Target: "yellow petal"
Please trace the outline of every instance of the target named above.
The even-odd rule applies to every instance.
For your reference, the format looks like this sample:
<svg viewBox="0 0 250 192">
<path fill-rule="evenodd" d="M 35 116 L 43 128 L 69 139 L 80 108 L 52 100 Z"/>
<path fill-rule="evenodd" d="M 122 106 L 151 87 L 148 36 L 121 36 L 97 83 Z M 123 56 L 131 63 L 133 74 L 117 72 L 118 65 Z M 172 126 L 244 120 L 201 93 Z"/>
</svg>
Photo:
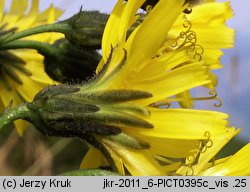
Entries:
<svg viewBox="0 0 250 192">
<path fill-rule="evenodd" d="M 204 86 L 210 89 L 211 90 L 215 90 L 218 84 L 218 79 L 216 75 L 211 72 L 207 73 L 209 74 L 209 79 L 211 80 L 210 83 L 209 83 L 206 85 Z"/>
<path fill-rule="evenodd" d="M 159 175 L 164 175 L 167 173 L 165 173 L 161 170 L 161 166 L 158 163 L 153 157 L 151 153 L 147 150 L 137 150 L 128 148 L 111 142 L 111 141 L 104 139 L 103 141 L 104 145 L 113 150 L 113 152 L 117 154 L 122 160 L 124 164 L 124 165 L 133 176 L 138 176 Z"/>
<path fill-rule="evenodd" d="M 130 78 L 125 81 L 130 87 L 130 89 L 140 90 L 149 92 L 153 94 L 153 97 L 138 102 L 144 104 L 142 105 L 147 105 L 161 100 L 170 97 L 198 86 L 204 85 L 209 83 L 208 76 L 206 69 L 202 63 L 193 63 L 195 64 L 186 65 L 167 72 L 163 75 L 159 77 L 144 80 L 138 73 L 136 78 Z"/>
<path fill-rule="evenodd" d="M 23 15 L 27 8 L 28 4 L 28 0 L 12 0 L 11 7 L 8 13 L 10 14 L 17 15 Z"/>
<path fill-rule="evenodd" d="M 22 137 L 25 131 L 28 127 L 29 126 L 30 126 L 32 125 L 28 122 L 24 120 L 18 119 L 20 120 L 16 120 L 14 123 L 15 126 L 20 137 L 21 136 Z"/>
<path fill-rule="evenodd" d="M 124 41 L 125 42 L 127 31 L 130 26 L 134 20 L 135 15 L 137 11 L 145 1 L 146 0 L 141 0 L 133 1 L 129 0 L 126 4 L 126 5 L 122 14 L 121 13 L 120 25 L 118 29 L 118 33 L 119 39 L 120 41 Z"/>
<path fill-rule="evenodd" d="M 189 61 L 190 60 L 190 56 L 188 54 L 186 49 L 183 49 L 179 50 L 174 50 L 161 55 L 162 56 L 156 57 L 154 58 L 147 63 L 143 68 L 139 70 L 136 66 L 133 67 L 134 71 L 140 71 L 139 73 L 143 80 L 144 79 L 150 79 L 155 78 L 161 76 L 165 74 L 170 70 L 174 69 L 175 67 L 179 66 L 184 63 Z"/>
<path fill-rule="evenodd" d="M 206 64 L 211 70 L 216 69 L 222 68 L 222 65 L 220 63 L 220 58 L 223 54 L 224 53 L 220 50 L 216 49 L 206 49 L 204 53 L 203 54 L 202 58 L 205 62 Z"/>
<path fill-rule="evenodd" d="M 33 50 L 11 50 L 11 54 L 12 53 L 21 58 L 27 62 L 32 61 L 41 62 L 42 64 L 43 60 L 43 56 L 37 53 L 37 51 Z"/>
<path fill-rule="evenodd" d="M 230 29 L 231 28 L 226 27 L 225 22 L 227 19 L 231 18 L 233 14 L 231 9 L 229 3 L 224 3 L 215 2 L 211 3 L 204 3 L 194 7 L 191 14 L 186 15 L 186 19 L 191 22 L 191 28 L 190 30 L 195 32 L 197 41 L 196 44 L 202 46 L 204 50 L 204 55 L 203 53 L 202 60 L 212 69 L 216 69 L 221 67 L 219 62 L 219 58 L 222 53 L 217 49 L 224 48 L 231 48 L 234 43 L 234 30 Z M 172 28 L 169 33 L 169 37 L 175 38 L 179 36 L 180 31 L 185 31 L 183 27 L 184 20 L 183 16 L 179 16 L 179 17 Z M 211 10 L 213 10 L 213 14 L 211 14 Z M 216 51 L 216 54 L 212 53 Z"/>
<path fill-rule="evenodd" d="M 30 11 L 29 10 L 28 16 L 30 16 L 37 15 L 39 11 L 39 0 L 32 0 Z"/>
<path fill-rule="evenodd" d="M 19 74 L 20 77 L 24 83 L 23 85 L 17 85 L 16 88 L 19 94 L 27 101 L 32 101 L 36 93 L 38 93 L 41 89 L 45 87 L 45 84 L 33 81 L 31 78 L 26 76 L 27 75 Z"/>
<path fill-rule="evenodd" d="M 195 172 L 195 174 L 197 174 L 202 170 L 206 163 L 208 163 L 223 147 L 234 137 L 240 132 L 240 129 L 236 130 L 234 129 L 236 128 L 229 128 L 229 131 L 225 134 L 221 136 L 213 138 L 212 137 L 210 138 L 213 143 L 212 142 L 212 147 L 206 148 L 208 149 L 204 150 L 206 151 L 201 153 L 199 158 L 198 163 L 197 165 L 193 167 Z"/>
<path fill-rule="evenodd" d="M 4 17 L 4 19 L 0 22 L 4 23 L 8 23 L 8 28 L 10 28 L 15 27 L 15 23 L 25 12 L 28 6 L 28 0 L 13 0 L 11 4 L 10 10 L 8 11 Z"/>
<path fill-rule="evenodd" d="M 193 140 L 202 139 L 206 139 L 206 132 L 209 132 L 211 137 L 214 136 L 224 135 L 228 131 L 227 127 L 226 127 L 228 123 L 226 119 L 228 116 L 227 114 L 211 111 L 200 110 L 182 109 L 161 109 L 149 108 L 151 113 L 150 118 L 147 119 L 150 123 L 154 125 L 154 129 L 133 129 L 133 135 L 142 135 L 146 136 L 159 138 L 178 139 L 190 140 L 195 139 Z"/>
<path fill-rule="evenodd" d="M 164 43 L 167 37 L 168 32 L 179 15 L 182 12 L 184 0 L 177 1 L 165 0 L 161 0 L 153 9 L 140 26 L 135 36 L 128 53 L 128 58 L 126 66 L 128 69 L 132 66 L 140 67 L 138 66 L 144 64 L 143 61 L 148 60 L 146 59 L 151 59 L 158 50 Z"/>
<path fill-rule="evenodd" d="M 15 89 L 9 90 L 6 89 L 1 80 L 0 83 L 1 90 L 0 94 L 0 98 L 1 102 L 0 103 L 1 111 L 6 107 L 8 106 L 11 100 L 13 100 L 13 107 L 17 106 L 18 105 L 23 102 L 22 98 L 18 95 Z M 14 123 L 20 136 L 22 136 L 24 132 L 24 131 L 27 127 L 28 123 L 22 120 L 17 120 L 19 121 L 15 121 Z M 10 80 L 8 80 L 12 85 L 12 87 L 15 87 L 15 85 L 13 86 L 14 83 Z"/>
<path fill-rule="evenodd" d="M 105 145 L 104 143 L 104 146 L 109 153 L 114 162 L 115 166 L 116 167 L 118 172 L 120 173 L 118 174 L 125 175 L 124 163 L 122 158 L 118 155 L 117 155 L 116 151 L 112 150 L 113 149 L 108 146 L 110 145 Z"/>
<path fill-rule="evenodd" d="M 236 128 L 228 128 L 228 132 L 223 135 L 209 138 L 210 140 L 208 144 L 208 146 L 206 146 L 202 149 L 201 150 L 198 155 L 198 160 L 197 164 L 192 166 L 194 176 L 195 175 L 199 175 L 200 172 L 206 168 L 209 163 L 210 160 L 227 144 L 233 137 L 239 133 L 240 129 L 236 130 L 234 129 Z M 180 167 L 182 168 L 178 169 L 177 173 L 182 175 L 186 175 L 186 167 Z M 192 162 L 188 162 L 186 163 L 190 163 Z"/>
<path fill-rule="evenodd" d="M 142 5 L 145 0 L 129 1 L 125 3 L 124 2 L 123 0 L 119 0 L 115 6 L 106 25 L 104 33 L 102 40 L 102 50 L 104 57 L 105 62 L 106 60 L 109 55 L 111 50 L 110 51 L 111 46 L 116 46 L 121 43 L 126 41 L 126 37 L 127 31 L 131 24 L 132 24 L 136 17 L 135 15 L 140 6 Z"/>
<path fill-rule="evenodd" d="M 4 105 L 4 106 L 8 106 L 8 105 L 12 99 L 13 101 L 13 106 L 17 106 L 20 103 L 24 101 L 17 95 L 15 88 L 11 90 L 6 89 L 4 84 L 3 84 L 4 82 L 0 80 L 0 85 L 1 89 L 0 96 L 1 100 Z M 10 80 L 12 79 L 8 79 L 8 82 L 12 85 L 10 86 L 15 87 L 17 84 L 12 81 Z"/>
<path fill-rule="evenodd" d="M 63 11 L 57 8 L 56 8 L 51 4 L 49 8 L 40 13 L 37 17 L 35 23 L 36 21 L 36 25 L 39 25 L 48 23 L 50 19 L 50 22 L 54 22 L 51 19 L 53 14 L 54 20 L 54 21 L 60 17 L 63 13 Z"/>
<path fill-rule="evenodd" d="M 0 3 L 0 20 L 2 20 L 2 18 L 4 15 L 4 10 L 5 0 L 1 0 Z"/>
<path fill-rule="evenodd" d="M 104 33 L 102 39 L 102 52 L 104 60 L 105 62 L 108 57 L 110 53 L 111 46 L 115 47 L 118 44 L 119 40 L 120 40 L 118 35 L 119 35 L 116 31 L 118 28 L 119 30 L 121 16 L 124 10 L 125 3 L 124 5 L 123 2 L 125 1 L 121 0 L 118 0 L 118 1 L 113 9 L 113 10 L 111 13 L 105 28 Z M 113 35 L 110 35 L 111 34 Z"/>
<path fill-rule="evenodd" d="M 207 25 L 214 25 L 212 26 L 224 24 L 225 20 L 226 20 L 232 17 L 233 15 L 232 9 L 230 7 L 230 3 L 228 2 L 223 2 L 225 3 L 219 2 L 215 2 L 213 3 L 207 3 L 201 4 L 197 6 L 193 7 L 193 11 L 192 14 L 188 14 L 187 17 L 187 19 L 192 21 L 193 25 L 202 25 L 200 24 Z M 213 14 L 211 14 L 211 10 L 213 10 Z"/>
<path fill-rule="evenodd" d="M 229 48 L 233 47 L 234 43 L 234 30 L 226 27 L 225 26 L 221 26 L 211 27 L 207 26 L 204 28 L 200 26 L 198 27 L 193 27 L 192 30 L 194 30 L 196 32 L 197 38 L 197 44 L 202 45 L 202 47 L 206 49 L 209 48 Z"/>
<path fill-rule="evenodd" d="M 212 167 L 206 170 L 199 175 L 208 176 L 249 176 L 250 174 L 250 169 L 249 165 L 250 161 L 249 159 L 250 153 L 250 144 L 248 144 L 241 149 L 235 154 L 231 157 L 225 162 L 218 165 Z"/>
<path fill-rule="evenodd" d="M 1 97 L 0 100 L 0 114 L 2 114 L 5 108 L 5 105 L 3 103 Z"/>
<path fill-rule="evenodd" d="M 149 143 L 150 145 L 150 151 L 154 154 L 160 155 L 171 158 L 185 158 L 197 152 L 199 147 L 200 141 L 196 140 L 173 139 L 160 138 L 149 136 L 137 136 L 138 138 Z"/>
<path fill-rule="evenodd" d="M 93 147 L 91 147 L 85 155 L 80 165 L 80 169 L 89 169 L 98 168 L 99 166 L 103 165 L 104 159 L 105 159 L 101 152 Z"/>
<path fill-rule="evenodd" d="M 55 83 L 51 80 L 45 72 L 44 70 L 43 57 L 35 51 L 33 50 L 16 50 L 11 52 L 20 58 L 21 58 L 26 62 L 25 67 L 26 69 L 32 73 L 32 76 L 28 77 L 35 81 L 39 83 L 44 84 L 43 86 L 44 86 Z M 20 73 L 19 71 L 18 74 Z"/>
<path fill-rule="evenodd" d="M 187 91 L 177 94 L 176 95 L 177 98 L 184 98 L 183 100 L 179 101 L 180 106 L 183 108 L 192 108 L 193 106 L 192 96 L 191 95 L 189 91 Z"/>
</svg>

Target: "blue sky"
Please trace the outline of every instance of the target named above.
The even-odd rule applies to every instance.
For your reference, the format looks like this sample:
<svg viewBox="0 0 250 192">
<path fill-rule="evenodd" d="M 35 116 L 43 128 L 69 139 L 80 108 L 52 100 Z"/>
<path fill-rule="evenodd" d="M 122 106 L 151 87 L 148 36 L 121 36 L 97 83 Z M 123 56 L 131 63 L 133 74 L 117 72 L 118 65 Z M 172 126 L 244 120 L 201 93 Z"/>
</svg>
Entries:
<svg viewBox="0 0 250 192">
<path fill-rule="evenodd" d="M 240 136 L 247 140 L 250 140 L 250 102 L 249 98 L 250 92 L 250 82 L 248 78 L 250 77 L 250 36 L 250 26 L 249 28 L 250 20 L 249 14 L 250 12 L 250 2 L 246 0 L 232 0 L 231 5 L 234 11 L 235 15 L 232 19 L 228 21 L 228 25 L 236 30 L 235 39 L 235 47 L 229 50 L 225 50 L 224 55 L 222 58 L 222 63 L 224 64 L 224 68 L 218 71 L 219 80 L 218 93 L 221 98 L 222 98 L 223 102 L 222 110 L 230 114 L 231 118 L 230 118 L 232 125 L 243 128 L 242 129 Z M 237 65 L 233 67 L 232 62 L 232 57 L 237 57 L 238 59 Z"/>
<path fill-rule="evenodd" d="M 71 0 L 73 1 L 65 0 L 40 0 L 41 2 L 41 8 L 43 8 L 47 7 L 50 2 L 52 2 L 57 6 L 65 9 L 64 19 L 72 15 L 72 13 L 78 12 L 77 11 L 81 8 L 79 7 L 83 6 L 83 9 L 89 10 L 93 10 L 93 9 L 102 11 L 103 12 L 110 12 L 117 1 L 118 0 Z M 66 10 L 65 8 L 66 6 Z"/>
</svg>

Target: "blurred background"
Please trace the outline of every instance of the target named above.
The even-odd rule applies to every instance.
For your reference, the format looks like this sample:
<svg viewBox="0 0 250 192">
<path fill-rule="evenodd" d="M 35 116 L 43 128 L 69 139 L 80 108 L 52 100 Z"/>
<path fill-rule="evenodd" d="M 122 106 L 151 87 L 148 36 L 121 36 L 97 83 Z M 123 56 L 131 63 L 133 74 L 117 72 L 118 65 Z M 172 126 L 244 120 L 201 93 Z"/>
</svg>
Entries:
<svg viewBox="0 0 250 192">
<path fill-rule="evenodd" d="M 243 0 L 231 0 L 231 5 L 236 16 L 228 21 L 228 25 L 236 30 L 235 39 L 235 47 L 228 50 L 224 50 L 224 55 L 222 58 L 223 68 L 215 72 L 219 78 L 219 84 L 217 89 L 218 95 L 223 101 L 222 107 L 214 109 L 212 101 L 206 104 L 206 108 L 222 111 L 230 114 L 230 121 L 231 125 L 242 128 L 240 135 L 231 142 L 231 147 L 228 146 L 220 156 L 224 156 L 228 151 L 232 152 L 237 150 L 250 140 L 250 81 L 248 77 L 250 78 L 250 26 L 250 5 L 249 1 Z M 21 139 L 17 134 L 16 131 L 9 127 L 0 132 L 0 175 L 55 175 L 78 168 L 82 158 L 87 150 L 86 143 L 77 139 L 70 139 L 48 138 L 41 135 L 34 129 L 29 129 Z M 65 19 L 78 12 L 81 6 L 86 10 L 99 10 L 103 12 L 109 13 L 117 0 L 76 0 L 72 1 L 66 0 L 40 0 L 41 4 L 41 10 L 47 8 L 51 2 L 66 11 L 61 19 Z M 6 0 L 7 10 L 12 0 Z"/>
</svg>

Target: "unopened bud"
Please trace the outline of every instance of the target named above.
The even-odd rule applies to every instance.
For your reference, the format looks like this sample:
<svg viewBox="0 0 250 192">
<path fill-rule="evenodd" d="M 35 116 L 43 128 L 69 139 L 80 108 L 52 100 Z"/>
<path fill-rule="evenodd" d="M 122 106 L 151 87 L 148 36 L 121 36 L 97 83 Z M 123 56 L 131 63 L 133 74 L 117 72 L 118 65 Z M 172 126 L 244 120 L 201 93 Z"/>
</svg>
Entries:
<svg viewBox="0 0 250 192">
<path fill-rule="evenodd" d="M 145 108 L 131 104 L 125 103 L 128 101 L 147 98 L 152 96 L 151 94 L 144 92 L 132 90 L 123 90 L 99 91 L 94 91 L 86 85 L 59 85 L 46 88 L 37 94 L 33 102 L 28 104 L 28 108 L 40 119 L 39 122 L 43 122 L 41 126 L 36 124 L 37 128 L 44 134 L 48 135 L 68 137 L 81 137 L 86 133 L 94 133 L 104 135 L 117 135 L 123 127 L 146 128 L 153 128 L 153 125 L 146 121 L 142 116 L 148 117 L 149 111 Z M 80 87 L 85 86 L 86 90 L 84 92 Z M 125 138 L 120 136 L 119 138 Z"/>
<path fill-rule="evenodd" d="M 100 110 L 98 106 L 90 102 L 76 102 L 73 100 L 65 100 L 57 97 L 59 93 L 57 92 L 61 89 L 61 95 L 68 94 L 74 94 L 77 88 L 70 89 L 70 86 L 64 85 L 58 86 L 52 86 L 44 90 L 36 96 L 33 102 L 28 104 L 28 108 L 39 118 L 40 118 L 40 122 L 44 122 L 38 126 L 35 122 L 37 128 L 44 134 L 53 136 L 74 137 L 82 137 L 86 133 L 111 134 L 116 134 L 120 132 L 120 129 L 116 127 L 103 124 L 96 121 L 92 116 Z M 32 124 L 33 123 L 31 119 Z"/>
<path fill-rule="evenodd" d="M 104 29 L 108 19 L 109 15 L 104 13 L 100 13 L 99 11 L 83 11 L 81 10 L 80 12 L 68 19 L 61 22 L 60 23 L 64 24 L 66 23 L 70 28 L 71 29 L 64 33 L 65 37 L 72 43 L 79 46 L 95 48 L 96 49 L 100 49 L 101 47 L 101 42 Z"/>
<path fill-rule="evenodd" d="M 55 51 L 48 53 L 42 53 L 44 56 L 44 63 L 46 72 L 53 80 L 64 83 L 71 82 L 78 83 L 86 80 L 94 76 L 96 68 L 101 58 L 100 54 L 95 50 L 91 50 L 79 48 L 75 47 L 65 39 L 61 39 L 57 41 L 52 45 Z"/>
</svg>

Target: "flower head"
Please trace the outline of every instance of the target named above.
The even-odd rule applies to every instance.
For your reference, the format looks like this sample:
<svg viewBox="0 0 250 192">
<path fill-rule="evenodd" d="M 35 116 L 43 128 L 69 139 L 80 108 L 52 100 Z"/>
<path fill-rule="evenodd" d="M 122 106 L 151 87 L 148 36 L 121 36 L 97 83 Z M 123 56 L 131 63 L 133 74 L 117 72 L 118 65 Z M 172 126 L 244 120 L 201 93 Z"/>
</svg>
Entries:
<svg viewBox="0 0 250 192">
<path fill-rule="evenodd" d="M 235 128 L 227 128 L 227 115 L 219 112 L 179 109 L 162 109 L 151 107 L 158 102 L 164 100 L 171 101 L 173 96 L 183 97 L 183 94 L 191 89 L 202 85 L 207 86 L 213 82 L 208 64 L 208 59 L 201 57 L 201 53 L 207 50 L 206 44 L 201 41 L 201 46 L 197 46 L 198 37 L 191 29 L 191 22 L 186 20 L 186 15 L 183 20 L 182 12 L 186 7 L 184 1 L 171 1 L 165 0 L 159 1 L 146 17 L 140 26 L 127 38 L 127 32 L 130 27 L 137 18 L 136 12 L 145 1 L 129 1 L 125 3 L 121 0 L 116 5 L 110 17 L 104 32 L 102 48 L 103 54 L 103 68 L 100 76 L 97 82 L 93 83 L 91 88 L 93 92 L 113 90 L 129 90 L 145 92 L 152 95 L 146 98 L 141 98 L 123 103 L 123 105 L 103 108 L 106 113 L 112 115 L 127 114 L 141 119 L 151 124 L 153 127 L 148 127 L 129 125 L 116 124 L 125 134 L 131 136 L 139 141 L 146 141 L 150 147 L 142 149 L 136 149 L 125 145 L 112 138 L 105 136 L 94 136 L 104 147 L 113 159 L 119 172 L 124 174 L 127 169 L 131 175 L 161 175 L 169 174 L 173 171 L 177 170 L 181 163 L 176 160 L 169 161 L 169 159 L 187 158 L 194 157 L 193 160 L 185 163 L 187 165 L 193 165 L 197 159 L 196 155 L 201 153 L 201 149 L 213 147 L 212 139 L 217 138 L 223 138 L 227 134 L 236 135 Z M 97 153 L 91 149 L 82 163 L 83 168 L 98 166 L 102 161 L 101 156 L 95 163 L 88 161 Z M 210 22 L 215 22 L 217 27 L 224 24 L 225 18 L 222 23 L 220 16 L 214 18 L 210 17 Z M 219 44 L 209 49 L 217 51 L 221 44 Z M 201 19 L 194 16 L 194 21 L 201 21 L 206 23 L 206 18 L 202 21 Z M 180 30 L 181 22 L 188 29 L 183 32 L 183 26 Z M 227 4 L 220 4 L 214 3 L 215 7 L 219 6 L 223 7 Z M 226 44 L 230 44 L 232 40 L 221 40 Z M 160 165 L 159 161 L 166 161 L 164 166 Z M 131 110 L 132 106 L 136 106 L 139 110 Z M 211 43 L 217 40 L 216 36 Z M 203 34 L 198 29 L 198 34 Z M 190 16 L 196 11 L 195 8 Z M 111 46 L 115 47 L 112 51 Z M 205 48 L 201 47 L 205 44 Z"/>
<path fill-rule="evenodd" d="M 46 74 L 44 71 L 43 62 L 43 57 L 35 51 L 21 49 L 23 50 L 14 50 L 0 51 L 0 90 L 1 88 L 0 97 L 0 108 L 1 112 L 13 99 L 13 105 L 15 106 L 25 101 L 31 101 L 36 93 L 49 84 L 53 83 L 51 79 Z M 61 16 L 62 12 L 52 5 L 47 9 L 42 12 L 39 12 L 39 0 L 32 0 L 31 8 L 28 8 L 28 0 L 13 0 L 9 11 L 5 12 L 4 0 L 0 4 L 0 38 L 7 33 L 24 30 L 34 26 L 51 23 Z M 50 43 L 62 36 L 55 33 L 53 34 L 42 34 L 25 38 L 31 40 L 37 40 Z M 19 134 L 22 134 L 24 126 L 24 122 L 18 121 L 16 123 Z"/>
</svg>

